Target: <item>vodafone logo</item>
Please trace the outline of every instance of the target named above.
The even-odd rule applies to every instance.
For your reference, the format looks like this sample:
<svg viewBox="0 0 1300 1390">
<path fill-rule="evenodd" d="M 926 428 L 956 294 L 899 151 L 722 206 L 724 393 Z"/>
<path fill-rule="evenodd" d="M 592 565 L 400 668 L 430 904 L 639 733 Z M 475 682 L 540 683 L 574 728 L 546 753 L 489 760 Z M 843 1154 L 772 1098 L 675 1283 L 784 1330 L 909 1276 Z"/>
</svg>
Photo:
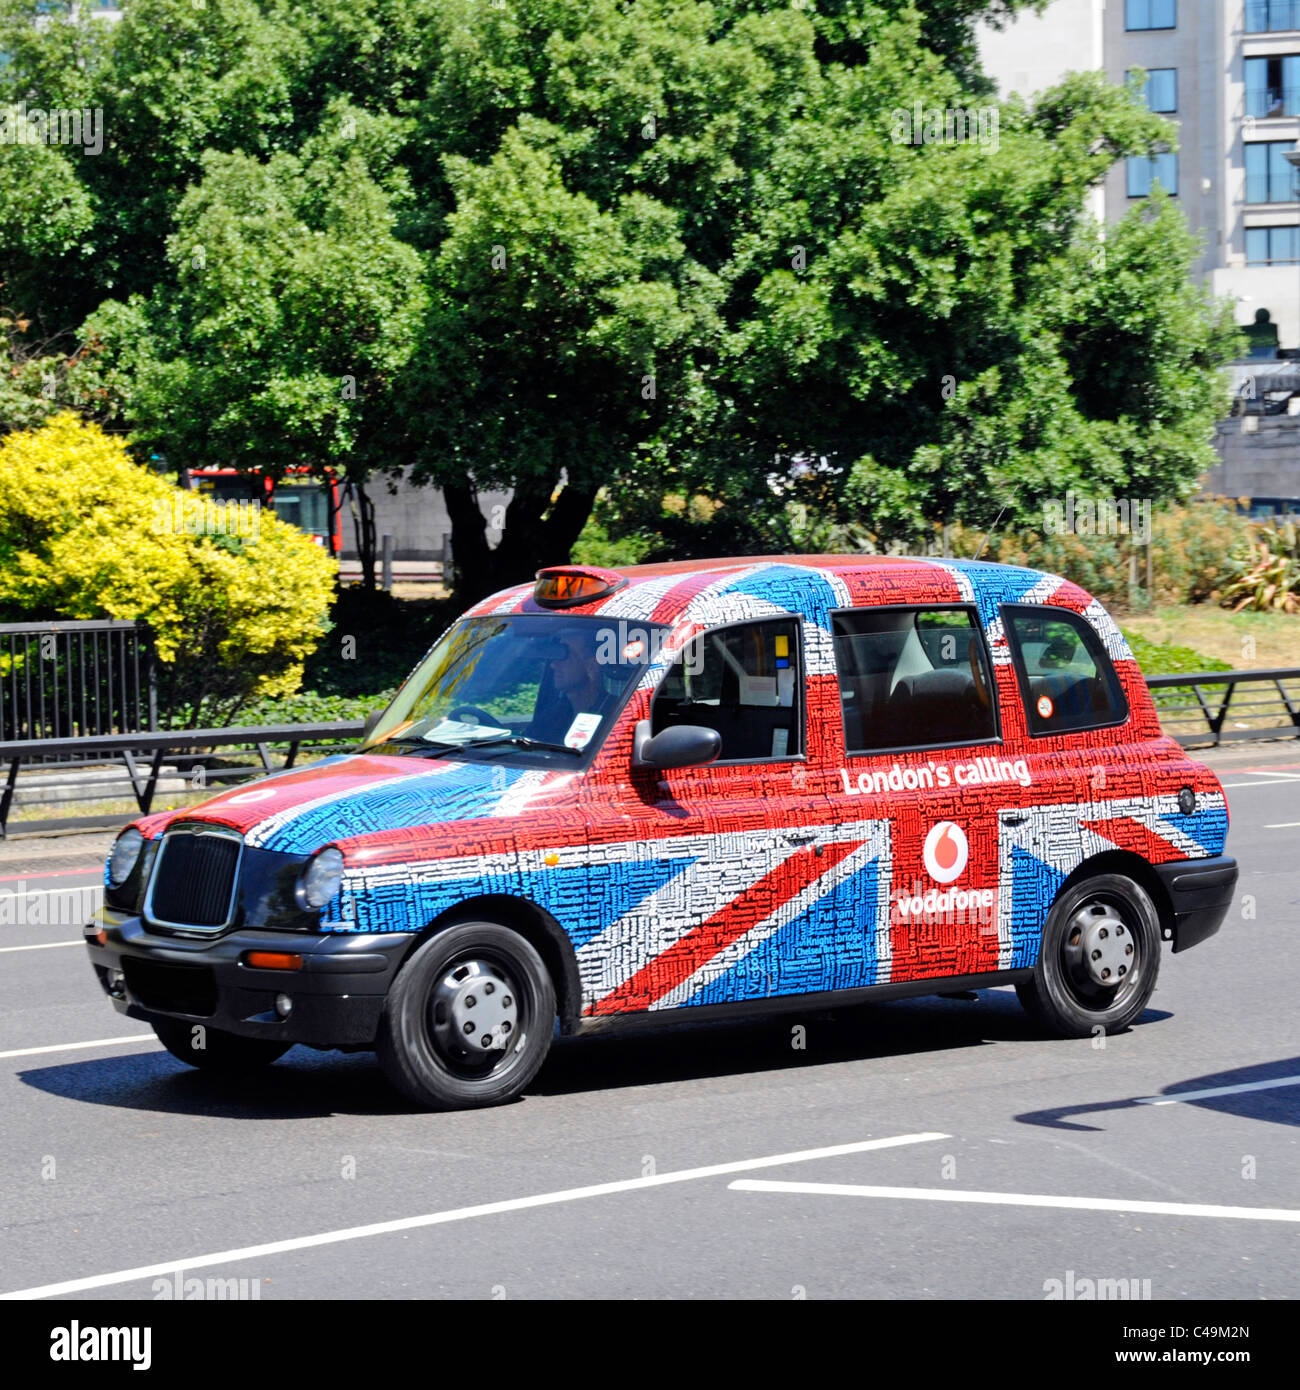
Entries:
<svg viewBox="0 0 1300 1390">
<path fill-rule="evenodd" d="M 968 858 L 968 841 L 962 829 L 953 822 L 945 821 L 934 825 L 925 839 L 923 850 L 923 860 L 926 871 L 937 883 L 948 884 L 957 879 L 964 871 Z"/>
</svg>

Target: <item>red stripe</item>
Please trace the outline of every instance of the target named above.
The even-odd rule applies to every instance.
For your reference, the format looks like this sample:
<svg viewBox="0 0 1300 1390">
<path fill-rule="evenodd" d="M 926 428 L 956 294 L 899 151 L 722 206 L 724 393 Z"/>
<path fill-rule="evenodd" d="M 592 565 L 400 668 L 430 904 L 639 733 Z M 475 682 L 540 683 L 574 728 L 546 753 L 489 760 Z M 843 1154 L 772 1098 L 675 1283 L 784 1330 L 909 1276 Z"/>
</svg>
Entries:
<svg viewBox="0 0 1300 1390">
<path fill-rule="evenodd" d="M 648 1008 L 657 1000 L 694 974 L 696 970 L 774 911 L 836 865 L 865 842 L 858 840 L 827 844 L 821 857 L 810 851 L 797 852 L 748 887 L 722 909 L 697 926 L 588 1010 L 589 1014 L 608 1014 Z"/>
<path fill-rule="evenodd" d="M 1151 863 L 1157 863 L 1188 859 L 1187 855 L 1169 841 L 1163 838 L 1138 821 L 1128 816 L 1119 816 L 1114 818 L 1079 822 L 1083 828 L 1091 830 L 1116 844 L 1124 850 L 1135 852 Z"/>
</svg>

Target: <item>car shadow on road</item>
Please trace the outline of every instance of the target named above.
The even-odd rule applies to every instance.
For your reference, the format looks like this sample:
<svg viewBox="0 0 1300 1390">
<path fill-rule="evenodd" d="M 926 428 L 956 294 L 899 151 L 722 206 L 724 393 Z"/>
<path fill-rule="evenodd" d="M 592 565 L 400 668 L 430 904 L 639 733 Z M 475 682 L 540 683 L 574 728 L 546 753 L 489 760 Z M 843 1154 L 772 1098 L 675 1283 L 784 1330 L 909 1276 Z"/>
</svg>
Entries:
<svg viewBox="0 0 1300 1390">
<path fill-rule="evenodd" d="M 189 1068 L 161 1049 L 50 1066 L 32 1067 L 18 1074 L 23 1083 L 48 1094 L 82 1103 L 169 1114 L 255 1120 L 313 1119 L 339 1114 L 383 1116 L 407 1113 L 411 1107 L 387 1085 L 371 1054 L 320 1053 L 298 1047 L 272 1066 L 234 1077 L 218 1077 Z"/>
<path fill-rule="evenodd" d="M 1162 1103 L 1187 1104 L 1245 1118 L 1300 1126 L 1300 1058 L 1292 1058 L 1214 1073 L 1173 1083 L 1153 1096 L 1133 1097 L 1101 1103 L 1068 1106 L 1024 1113 L 1015 1117 L 1021 1123 L 1059 1129 L 1095 1132 L 1103 1126 L 1077 1122 L 1074 1117 L 1092 1115 Z M 1290 1084 L 1280 1086 L 1275 1084 L 1226 1095 L 1198 1095 L 1195 1099 L 1179 1100 L 1179 1095 L 1273 1082 L 1288 1078 Z"/>
<path fill-rule="evenodd" d="M 624 1033 L 558 1040 L 526 1095 L 553 1096 L 794 1069 L 809 1072 L 830 1065 L 962 1050 L 1004 1041 L 1032 1042 L 1042 1037 L 1007 988 L 959 998 L 929 997 L 714 1021 L 675 1020 L 658 1025 L 642 1024 Z M 297 1046 L 272 1066 L 234 1078 L 217 1077 L 188 1068 L 160 1049 L 32 1068 L 19 1073 L 24 1085 L 78 1102 L 157 1112 L 259 1120 L 309 1119 L 338 1114 L 383 1116 L 410 1113 L 414 1108 L 389 1087 L 371 1054 L 320 1053 Z M 1168 1015 L 1148 1009 L 1140 1023 L 1155 1022 Z"/>
</svg>

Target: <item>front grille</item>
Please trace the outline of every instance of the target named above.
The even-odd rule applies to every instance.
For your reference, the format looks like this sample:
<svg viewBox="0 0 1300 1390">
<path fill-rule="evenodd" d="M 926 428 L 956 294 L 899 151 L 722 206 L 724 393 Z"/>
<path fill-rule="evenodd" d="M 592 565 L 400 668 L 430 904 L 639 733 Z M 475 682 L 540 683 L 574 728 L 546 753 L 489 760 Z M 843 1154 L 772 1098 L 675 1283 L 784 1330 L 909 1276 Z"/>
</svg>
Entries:
<svg viewBox="0 0 1300 1390">
<path fill-rule="evenodd" d="M 216 1012 L 217 994 L 213 972 L 209 967 L 167 964 L 127 956 L 121 961 L 127 989 L 134 999 L 145 1008 L 197 1016 L 209 1016 Z"/>
<path fill-rule="evenodd" d="M 229 922 L 242 841 L 233 834 L 222 832 L 195 832 L 187 829 L 172 831 L 165 835 L 154 870 L 146 916 L 153 922 L 179 928 L 217 929 Z"/>
</svg>

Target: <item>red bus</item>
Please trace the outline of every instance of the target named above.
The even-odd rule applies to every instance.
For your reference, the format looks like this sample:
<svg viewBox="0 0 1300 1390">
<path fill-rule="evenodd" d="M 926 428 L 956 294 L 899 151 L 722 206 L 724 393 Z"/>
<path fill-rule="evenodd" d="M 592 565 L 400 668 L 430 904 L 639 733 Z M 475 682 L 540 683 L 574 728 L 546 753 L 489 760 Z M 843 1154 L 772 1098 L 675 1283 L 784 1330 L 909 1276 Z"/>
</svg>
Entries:
<svg viewBox="0 0 1300 1390">
<path fill-rule="evenodd" d="M 190 487 L 223 502 L 248 500 L 262 502 L 269 497 L 271 508 L 279 519 L 299 527 L 334 555 L 338 555 L 342 549 L 340 493 L 338 482 L 332 475 L 324 483 L 305 468 L 295 468 L 277 482 L 270 477 L 242 472 L 233 468 L 205 468 L 189 470 Z"/>
</svg>

